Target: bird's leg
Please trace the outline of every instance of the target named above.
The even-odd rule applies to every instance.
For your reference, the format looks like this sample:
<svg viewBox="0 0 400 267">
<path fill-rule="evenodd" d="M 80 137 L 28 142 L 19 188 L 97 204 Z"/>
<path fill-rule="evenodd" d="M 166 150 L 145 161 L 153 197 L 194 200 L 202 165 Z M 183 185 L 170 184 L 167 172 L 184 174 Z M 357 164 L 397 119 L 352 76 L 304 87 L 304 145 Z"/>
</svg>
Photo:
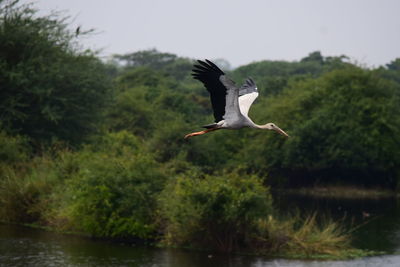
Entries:
<svg viewBox="0 0 400 267">
<path fill-rule="evenodd" d="M 190 134 L 185 135 L 184 139 L 186 139 L 190 137 L 201 135 L 212 131 L 220 129 L 221 128 L 210 128 L 212 129 L 207 129 L 202 131 L 190 133 Z"/>
</svg>

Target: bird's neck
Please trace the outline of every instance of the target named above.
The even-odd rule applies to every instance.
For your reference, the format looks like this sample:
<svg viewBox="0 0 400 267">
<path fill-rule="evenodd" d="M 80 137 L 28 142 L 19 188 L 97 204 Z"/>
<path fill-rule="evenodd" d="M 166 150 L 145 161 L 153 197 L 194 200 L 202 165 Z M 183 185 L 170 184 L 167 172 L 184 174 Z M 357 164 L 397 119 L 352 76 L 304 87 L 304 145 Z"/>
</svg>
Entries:
<svg viewBox="0 0 400 267">
<path fill-rule="evenodd" d="M 254 124 L 253 128 L 260 129 L 266 129 L 271 130 L 271 129 L 268 124 L 260 125 L 254 123 Z"/>
</svg>

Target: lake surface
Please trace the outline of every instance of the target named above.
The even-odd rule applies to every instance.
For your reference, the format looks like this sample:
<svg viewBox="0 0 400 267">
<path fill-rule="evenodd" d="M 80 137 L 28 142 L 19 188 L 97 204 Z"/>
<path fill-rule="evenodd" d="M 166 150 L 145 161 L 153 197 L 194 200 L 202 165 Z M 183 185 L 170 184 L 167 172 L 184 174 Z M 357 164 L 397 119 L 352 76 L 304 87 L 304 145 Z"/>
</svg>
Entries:
<svg viewBox="0 0 400 267">
<path fill-rule="evenodd" d="M 197 252 L 175 249 L 166 249 L 137 246 L 101 241 L 97 241 L 86 238 L 60 234 L 18 226 L 0 224 L 0 266 L 138 266 L 142 267 L 159 266 L 173 267 L 222 266 L 250 266 L 254 267 L 273 266 L 310 266 L 315 267 L 346 266 L 400 266 L 400 235 L 400 206 L 397 199 L 365 200 L 350 200 L 318 199 L 309 197 L 281 196 L 275 196 L 275 203 L 282 213 L 297 210 L 302 213 L 310 213 L 314 211 L 331 216 L 338 219 L 343 219 L 346 223 L 354 226 L 362 225 L 354 231 L 354 244 L 359 248 L 384 251 L 385 255 L 346 261 L 310 261 L 275 259 L 263 257 L 235 255 L 231 256 L 202 252 Z"/>
</svg>

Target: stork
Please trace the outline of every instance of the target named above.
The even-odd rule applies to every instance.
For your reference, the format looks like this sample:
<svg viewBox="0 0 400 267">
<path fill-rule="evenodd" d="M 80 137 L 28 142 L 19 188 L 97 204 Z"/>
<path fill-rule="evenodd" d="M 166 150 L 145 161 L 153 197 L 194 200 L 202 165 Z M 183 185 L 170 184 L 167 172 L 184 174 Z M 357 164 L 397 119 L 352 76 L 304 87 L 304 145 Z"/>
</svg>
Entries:
<svg viewBox="0 0 400 267">
<path fill-rule="evenodd" d="M 199 64 L 195 64 L 192 73 L 193 78 L 201 81 L 206 88 L 210 95 L 211 102 L 215 121 L 216 122 L 202 127 L 207 129 L 202 131 L 190 133 L 183 137 L 186 139 L 190 137 L 201 135 L 209 132 L 221 129 L 239 129 L 245 127 L 267 130 L 273 130 L 284 136 L 289 137 L 288 134 L 273 123 L 268 123 L 264 125 L 260 125 L 256 124 L 249 118 L 248 113 L 252 104 L 259 94 L 255 82 L 249 77 L 240 88 L 236 86 L 234 82 L 226 76 L 222 70 L 212 62 L 206 59 L 205 61 L 198 60 Z"/>
</svg>

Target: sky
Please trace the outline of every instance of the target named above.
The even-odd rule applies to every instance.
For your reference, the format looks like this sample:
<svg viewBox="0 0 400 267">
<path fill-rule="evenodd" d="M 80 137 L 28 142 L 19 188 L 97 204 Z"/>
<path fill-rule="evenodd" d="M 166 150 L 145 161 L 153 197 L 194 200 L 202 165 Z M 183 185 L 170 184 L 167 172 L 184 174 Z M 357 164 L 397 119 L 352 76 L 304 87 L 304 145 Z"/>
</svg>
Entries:
<svg viewBox="0 0 400 267">
<path fill-rule="evenodd" d="M 225 59 L 234 67 L 262 60 L 276 60 L 297 61 L 314 51 L 321 51 L 323 56 L 334 56 L 347 55 L 353 63 L 369 67 L 375 67 L 386 64 L 400 56 L 400 0 L 197 0 L 38 0 L 34 1 L 20 0 L 21 3 L 33 2 L 41 15 L 48 14 L 52 11 L 62 11 L 71 17 L 71 29 L 81 26 L 82 30 L 95 29 L 96 33 L 82 38 L 81 42 L 85 47 L 101 51 L 100 55 L 105 58 L 113 54 L 125 54 L 154 48 L 161 52 L 173 53 L 179 56 L 200 59 Z"/>
</svg>

